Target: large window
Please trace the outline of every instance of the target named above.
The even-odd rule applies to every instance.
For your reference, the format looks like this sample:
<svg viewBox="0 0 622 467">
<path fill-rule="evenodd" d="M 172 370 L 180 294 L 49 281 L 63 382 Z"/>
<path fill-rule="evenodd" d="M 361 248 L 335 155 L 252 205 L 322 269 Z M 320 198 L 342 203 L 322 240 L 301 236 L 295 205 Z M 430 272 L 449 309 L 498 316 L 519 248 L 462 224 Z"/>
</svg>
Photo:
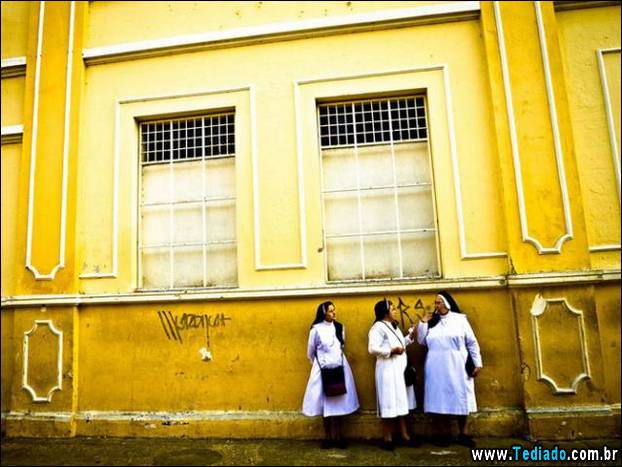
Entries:
<svg viewBox="0 0 622 467">
<path fill-rule="evenodd" d="M 140 124 L 142 178 L 140 251 L 142 287 L 147 289 L 228 286 L 237 286 L 237 252 L 235 210 L 235 143 L 234 112 L 223 114 L 145 122 Z"/>
<path fill-rule="evenodd" d="M 327 280 L 332 281 L 399 279 L 421 277 L 437 277 L 439 273 L 436 225 L 425 104 L 424 96 L 405 97 L 322 104 L 318 105 L 323 186 L 324 231 L 326 252 Z"/>
</svg>

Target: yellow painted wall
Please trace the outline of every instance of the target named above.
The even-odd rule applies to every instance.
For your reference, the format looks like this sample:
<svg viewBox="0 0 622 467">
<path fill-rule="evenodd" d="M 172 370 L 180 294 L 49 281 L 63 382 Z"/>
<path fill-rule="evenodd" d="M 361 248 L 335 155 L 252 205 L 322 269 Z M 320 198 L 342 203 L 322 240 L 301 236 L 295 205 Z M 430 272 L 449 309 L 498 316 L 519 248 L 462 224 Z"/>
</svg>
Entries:
<svg viewBox="0 0 622 467">
<path fill-rule="evenodd" d="M 80 165 L 80 191 L 78 215 L 84 249 L 79 264 L 88 266 L 83 272 L 93 272 L 92 265 L 100 265 L 103 272 L 111 262 L 112 238 L 111 222 L 114 148 L 114 102 L 122 99 L 230 89 L 252 84 L 256 86 L 257 155 L 259 171 L 261 262 L 267 266 L 301 262 L 300 243 L 293 90 L 294 81 L 320 77 L 331 78 L 448 63 L 453 108 L 457 115 L 481 116 L 473 119 L 456 118 L 456 135 L 469 252 L 504 251 L 504 231 L 492 132 L 486 96 L 486 82 L 481 72 L 485 65 L 477 21 L 454 24 L 450 31 L 438 25 L 278 43 L 166 57 L 86 68 L 85 108 L 98 110 L 83 113 L 80 152 L 91 156 Z M 318 154 L 314 132 L 315 110 L 307 107 L 302 121 L 305 143 L 303 149 L 306 198 L 308 270 L 254 272 L 253 221 L 251 155 L 242 148 L 237 160 L 239 286 L 319 284 L 324 281 L 320 215 Z M 438 113 L 438 131 L 432 141 L 439 149 L 433 154 L 444 275 L 448 277 L 495 275 L 506 271 L 506 259 L 483 260 L 476 263 L 461 262 L 457 239 L 457 224 L 442 75 L 436 75 L 438 92 L 433 110 Z M 126 249 L 128 242 L 121 240 L 120 280 L 82 280 L 81 290 L 88 292 L 112 290 L 130 290 L 136 286 L 136 278 L 126 274 L 135 256 Z M 420 89 L 427 84 L 412 73 L 401 77 L 352 80 L 359 93 L 382 87 L 386 90 Z M 137 191 L 133 183 L 120 183 L 122 203 L 119 224 L 122 235 L 131 233 Z M 133 147 L 126 138 L 122 139 L 121 176 L 134 173 L 137 164 Z M 338 97 L 352 92 L 343 83 L 323 84 L 323 95 Z M 448 33 L 457 47 L 447 49 L 442 44 Z M 242 132 L 248 126 L 249 113 L 241 113 Z M 248 144 L 249 135 L 243 132 L 241 144 Z M 316 63 L 324 62 L 324 71 L 317 71 Z M 387 54 L 385 50 L 400 50 L 400 54 Z M 469 158 L 475 159 L 470 165 L 460 162 Z M 159 79 L 144 81 L 145 74 Z M 370 46 L 361 49 L 361 40 Z"/>
<path fill-rule="evenodd" d="M 1 411 L 4 413 L 10 409 L 10 403 L 13 390 L 12 388 L 15 372 L 15 346 L 14 339 L 13 316 L 12 312 L 3 310 L 0 315 L 1 321 L 1 337 L 0 341 L 1 347 L 1 399 Z"/>
<path fill-rule="evenodd" d="M 2 59 L 26 56 L 27 47 L 30 6 L 35 2 L 27 1 L 2 1 L 1 6 L 2 26 L 1 55 Z"/>
<path fill-rule="evenodd" d="M 381 298 L 402 299 L 411 318 L 416 305 L 431 308 L 435 291 L 448 285 L 469 318 L 481 345 L 485 369 L 475 384 L 480 412 L 473 420 L 476 434 L 518 434 L 525 419 L 532 435 L 557 438 L 609 434 L 612 422 L 619 419 L 620 366 L 620 251 L 589 253 L 588 246 L 619 241 L 619 209 L 593 47 L 619 47 L 619 6 L 554 13 L 551 1 L 542 3 L 574 236 L 557 254 L 543 255 L 521 237 L 516 187 L 493 3 L 482 1 L 480 19 L 322 35 L 136 59 L 86 66 L 81 59 L 82 45 L 93 47 L 241 27 L 403 8 L 443 2 L 208 3 L 150 2 L 148 24 L 144 24 L 145 2 L 78 2 L 74 58 L 68 183 L 67 264 L 53 281 L 36 281 L 24 266 L 33 114 L 37 11 L 23 4 L 3 9 L 3 56 L 28 55 L 27 77 L 2 79 L 2 125 L 24 124 L 23 143 L 2 145 L 2 411 L 19 415 L 2 421 L 9 434 L 36 436 L 90 434 L 129 436 L 208 435 L 317 437 L 322 427 L 298 415 L 309 371 L 305 355 L 309 327 L 318 303 L 331 298 L 347 331 L 347 352 L 355 376 L 363 413 L 352 418 L 352 434 L 377 437 L 372 357 L 367 353 L 367 333 L 373 320 L 373 304 Z M 440 255 L 441 280 L 378 283 L 372 292 L 367 284 L 327 285 L 322 239 L 321 175 L 316 113 L 317 102 L 402 93 L 426 94 Z M 137 122 L 143 119 L 232 108 L 236 111 L 236 199 L 238 290 L 182 302 L 143 293 L 139 279 L 140 177 Z M 501 2 L 527 215 L 531 234 L 549 247 L 565 228 L 549 108 L 532 3 Z M 45 28 L 35 201 L 33 257 L 46 270 L 57 260 L 65 88 L 63 67 L 66 60 L 68 1 L 51 5 L 47 18 L 60 26 Z M 63 332 L 62 388 L 49 403 L 34 403 L 22 387 L 22 339 L 36 320 L 50 320 Z M 55 381 L 55 337 L 42 328 L 32 339 L 30 366 L 35 386 L 43 392 Z M 195 431 L 194 421 L 168 432 L 139 418 L 150 411 L 216 415 L 230 411 L 222 424 L 202 418 L 206 431 Z M 563 386 L 582 371 L 582 352 L 589 356 L 589 380 L 578 383 L 575 394 L 555 395 L 550 384 L 537 377 L 537 358 L 541 357 L 548 375 Z M 619 55 L 606 60 L 619 143 Z M 210 316 L 209 344 L 205 327 L 173 331 L 165 319 L 181 321 L 183 316 L 194 321 Z M 300 232 L 297 154 L 300 135 L 306 228 Z M 118 161 L 118 254 L 113 258 L 115 157 Z M 12 28 L 24 36 L 23 52 L 6 47 L 5 30 Z M 536 322 L 533 313 L 540 298 L 565 301 L 572 310 L 554 302 Z M 27 412 L 62 414 L 64 420 L 20 419 Z M 415 344 L 409 354 L 422 374 L 425 349 Z M 457 198 L 464 214 L 465 252 L 460 249 Z M 308 267 L 257 270 L 301 262 L 306 251 Z M 111 275 L 116 257 L 118 277 L 80 278 L 80 274 Z M 236 420 L 238 414 L 261 414 L 271 428 L 253 418 Z M 200 347 L 210 348 L 214 361 L 200 361 Z M 487 253 L 506 254 L 497 258 L 462 259 Z M 49 304 L 58 297 L 66 297 L 61 307 Z M 537 321 L 542 349 L 535 347 Z M 457 176 L 454 172 L 452 144 L 456 148 Z M 30 305 L 14 303 L 36 295 Z M 253 162 L 259 197 L 254 194 Z M 587 341 L 581 348 L 580 325 Z M 606 276 L 590 269 L 609 269 Z M 296 128 L 296 96 L 300 119 Z"/>
<path fill-rule="evenodd" d="M 576 152 L 584 203 L 589 244 L 591 248 L 605 245 L 620 244 L 620 208 L 606 116 L 605 105 L 597 61 L 597 49 L 620 47 L 620 7 L 610 7 L 584 10 L 557 12 L 565 68 L 567 72 L 568 93 Z M 617 144 L 620 149 L 620 51 L 605 55 L 605 65 L 610 95 L 610 103 L 614 117 Z M 593 251 L 591 255 L 592 267 L 606 269 L 620 266 L 620 249 L 616 251 Z"/>
<path fill-rule="evenodd" d="M 80 347 L 78 411 L 203 411 L 208 410 L 255 411 L 296 411 L 300 409 L 310 369 L 306 354 L 309 327 L 315 316 L 315 308 L 324 298 L 311 299 L 266 300 L 205 303 L 135 305 L 119 307 L 89 306 L 79 309 L 79 340 L 86 344 Z M 481 346 L 485 370 L 476 385 L 479 406 L 483 408 L 514 408 L 520 404 L 519 393 L 513 389 L 519 384 L 518 358 L 508 294 L 504 292 L 489 293 L 470 292 L 454 295 L 468 315 Z M 347 355 L 355 376 L 362 410 L 375 411 L 374 367 L 375 359 L 367 353 L 367 334 L 373 322 L 373 306 L 380 296 L 334 298 L 339 321 L 346 326 Z M 35 309 L 3 314 L 3 319 L 16 321 L 3 335 L 3 342 L 19 342 L 23 333 L 31 329 L 33 319 L 52 319 L 54 326 L 63 332 L 64 346 L 63 391 L 54 394 L 52 405 L 38 406 L 42 410 L 65 410 L 71 406 L 71 346 L 74 335 L 71 308 L 55 308 L 43 312 Z M 50 358 L 55 356 L 54 340 L 37 341 L 32 337 L 31 362 L 33 375 L 42 374 L 39 387 L 43 389 L 49 380 Z M 433 295 L 426 293 L 388 297 L 398 303 L 401 296 L 409 316 L 415 317 L 414 308 L 419 299 L 428 308 L 432 306 Z M 31 407 L 28 394 L 22 391 L 13 394 L 12 411 L 24 411 Z M 424 347 L 413 345 L 410 349 L 411 357 L 422 373 L 425 354 Z M 205 346 L 212 352 L 213 361 L 202 362 L 199 350 Z M 188 319 L 200 327 L 186 329 L 182 324 L 184 315 L 197 315 Z M 210 318 L 209 347 L 203 320 L 205 314 Z M 172 332 L 169 322 L 179 324 L 177 335 Z M 23 363 L 18 354 L 14 366 L 19 369 Z M 485 325 L 487 320 L 498 323 L 495 327 Z M 159 312 L 167 312 L 167 317 L 161 318 Z"/>
<path fill-rule="evenodd" d="M 23 77 L 15 77 L 2 79 L 1 84 L 2 101 L 1 116 L 2 126 L 23 124 L 23 119 L 24 81 L 25 81 Z"/>
<path fill-rule="evenodd" d="M 13 375 L 11 381 L 10 410 L 15 411 L 25 410 L 58 413 L 71 411 L 73 394 L 73 352 L 74 346 L 73 323 L 74 316 L 71 307 L 58 307 L 50 308 L 43 307 L 24 310 L 14 313 L 9 310 L 3 310 L 3 325 L 6 314 L 9 324 L 9 345 L 13 344 Z M 24 359 L 23 344 L 26 334 L 28 334 L 28 352 L 27 381 L 39 397 L 47 397 L 50 390 L 58 384 L 58 361 L 62 356 L 61 389 L 52 393 L 51 402 L 37 402 L 33 404 L 31 395 L 22 386 Z M 35 321 L 51 321 L 56 331 L 62 332 L 62 346 L 58 336 L 51 332 L 48 323 L 38 323 L 35 332 L 29 333 L 34 329 Z M 58 434 L 65 436 L 70 435 L 69 426 L 63 423 L 58 426 Z M 33 436 L 42 435 L 35 427 Z M 62 355 L 58 350 L 62 347 Z M 5 337 L 3 330 L 3 342 Z"/>
<path fill-rule="evenodd" d="M 98 47 L 127 42 L 134 42 L 233 29 L 287 22 L 291 22 L 354 14 L 409 8 L 446 3 L 437 1 L 391 1 L 381 2 L 368 1 L 291 2 L 286 1 L 266 2 L 229 2 L 225 5 L 206 2 L 170 1 L 155 2 L 149 6 L 150 24 L 144 24 L 145 7 L 139 1 L 117 2 L 92 2 L 89 7 L 90 26 L 85 47 Z M 136 28 L 136 24 L 142 24 L 141 28 Z"/>
<path fill-rule="evenodd" d="M 603 285 L 595 288 L 595 293 L 597 313 L 601 335 L 601 343 L 604 367 L 605 367 L 605 381 L 608 398 L 612 403 L 620 403 L 620 337 L 621 333 L 620 324 L 620 289 L 614 285 L 608 286 Z"/>
<path fill-rule="evenodd" d="M 2 297 L 15 294 L 16 278 L 14 272 L 17 262 L 22 256 L 18 254 L 17 247 L 17 214 L 19 171 L 21 155 L 21 144 L 10 144 L 8 145 L 2 145 L 2 152 L 1 156 L 2 166 L 2 189 L 1 193 L 2 207 L 1 225 L 2 239 L 2 270 L 1 281 Z"/>
</svg>

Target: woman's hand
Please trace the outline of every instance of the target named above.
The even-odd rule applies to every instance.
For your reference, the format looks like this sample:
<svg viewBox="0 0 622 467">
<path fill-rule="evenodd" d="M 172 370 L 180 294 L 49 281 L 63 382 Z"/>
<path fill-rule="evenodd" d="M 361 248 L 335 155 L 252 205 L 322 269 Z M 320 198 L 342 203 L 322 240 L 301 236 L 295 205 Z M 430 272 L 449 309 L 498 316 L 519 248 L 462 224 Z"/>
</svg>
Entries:
<svg viewBox="0 0 622 467">
<path fill-rule="evenodd" d="M 405 350 L 401 347 L 395 347 L 391 349 L 391 355 L 398 354 L 396 355 L 401 355 L 404 351 Z"/>
<path fill-rule="evenodd" d="M 477 377 L 482 367 L 476 367 L 473 371 L 472 377 L 474 378 Z"/>
<path fill-rule="evenodd" d="M 425 314 L 421 317 L 421 321 L 425 323 L 427 323 L 433 316 L 433 311 L 428 309 L 426 309 Z"/>
</svg>

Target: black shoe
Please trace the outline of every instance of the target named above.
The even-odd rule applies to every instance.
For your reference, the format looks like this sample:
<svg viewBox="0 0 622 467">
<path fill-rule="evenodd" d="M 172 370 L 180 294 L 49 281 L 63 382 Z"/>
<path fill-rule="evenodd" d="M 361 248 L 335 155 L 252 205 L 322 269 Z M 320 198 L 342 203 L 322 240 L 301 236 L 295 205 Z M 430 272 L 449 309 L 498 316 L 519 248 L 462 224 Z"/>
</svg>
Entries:
<svg viewBox="0 0 622 467">
<path fill-rule="evenodd" d="M 436 446 L 441 447 L 449 447 L 451 443 L 451 438 L 448 436 L 437 436 L 432 439 L 431 443 Z"/>
<path fill-rule="evenodd" d="M 388 451 L 394 451 L 395 447 L 392 441 L 383 441 L 380 446 L 381 448 L 382 449 Z"/>
<path fill-rule="evenodd" d="M 413 437 L 412 436 L 409 442 L 408 441 L 408 446 L 411 447 L 415 448 L 421 446 L 422 443 L 420 442 L 422 441 L 417 438 Z"/>
<path fill-rule="evenodd" d="M 470 436 L 462 434 L 460 434 L 456 440 L 456 443 L 469 448 L 475 448 L 476 444 L 474 440 Z"/>
<path fill-rule="evenodd" d="M 405 447 L 417 447 L 421 444 L 417 441 L 412 438 L 406 440 L 402 438 L 396 443 L 398 446 Z"/>
<path fill-rule="evenodd" d="M 334 447 L 335 445 L 334 441 L 330 439 L 323 439 L 321 443 L 321 449 L 330 449 Z"/>
</svg>

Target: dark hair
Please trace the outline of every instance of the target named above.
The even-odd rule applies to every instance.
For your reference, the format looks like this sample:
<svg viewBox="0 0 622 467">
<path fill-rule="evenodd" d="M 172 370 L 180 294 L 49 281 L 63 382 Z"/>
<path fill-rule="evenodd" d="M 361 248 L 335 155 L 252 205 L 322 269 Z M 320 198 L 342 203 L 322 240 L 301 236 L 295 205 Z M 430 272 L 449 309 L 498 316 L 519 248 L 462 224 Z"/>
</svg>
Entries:
<svg viewBox="0 0 622 467">
<path fill-rule="evenodd" d="M 327 301 L 318 305 L 316 312 L 316 316 L 311 326 L 311 328 L 315 325 L 324 321 L 326 312 L 327 312 L 330 305 L 334 305 L 332 301 Z M 342 346 L 345 345 L 343 337 L 343 325 L 337 321 L 333 321 L 335 328 L 336 336 L 340 342 Z"/>
<path fill-rule="evenodd" d="M 382 321 L 387 314 L 389 313 L 392 302 L 386 298 L 376 303 L 374 307 L 375 317 L 376 318 L 374 322 Z"/>
<path fill-rule="evenodd" d="M 457 313 L 461 313 L 460 309 L 457 303 L 454 299 L 448 292 L 443 290 L 436 295 L 440 295 L 446 299 L 450 306 L 450 311 Z M 434 313 L 433 317 L 429 320 L 428 325 L 428 329 L 432 328 L 437 325 L 440 320 L 440 316 L 438 313 Z"/>
</svg>

